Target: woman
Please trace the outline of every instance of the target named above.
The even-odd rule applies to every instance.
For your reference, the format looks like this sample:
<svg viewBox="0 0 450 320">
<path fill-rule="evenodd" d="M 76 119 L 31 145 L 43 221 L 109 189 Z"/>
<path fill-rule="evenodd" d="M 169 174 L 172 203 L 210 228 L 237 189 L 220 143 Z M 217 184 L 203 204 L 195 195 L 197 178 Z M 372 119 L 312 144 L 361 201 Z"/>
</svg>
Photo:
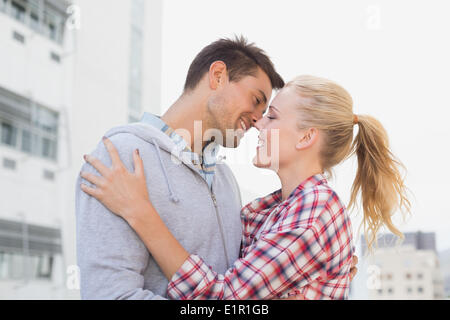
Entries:
<svg viewBox="0 0 450 320">
<path fill-rule="evenodd" d="M 186 252 L 166 227 L 149 200 L 142 163 L 137 150 L 134 155 L 135 173 L 110 171 L 108 182 L 103 178 L 82 172 L 82 177 L 97 186 L 93 189 L 82 184 L 82 190 L 99 200 L 114 213 L 124 218 L 141 238 L 169 281 L 168 296 L 173 299 L 271 299 L 301 294 L 307 299 L 342 299 L 348 297 L 349 283 L 349 271 L 354 250 L 351 224 L 345 206 L 328 184 L 325 174 L 338 164 L 355 153 L 358 159 L 358 167 L 352 190 L 349 208 L 353 208 L 360 193 L 364 216 L 363 221 L 369 248 L 373 245 L 380 227 L 385 226 L 399 237 L 403 235 L 392 223 L 391 216 L 398 208 L 409 210 L 409 202 L 405 195 L 405 187 L 398 168 L 399 164 L 389 150 L 386 132 L 377 120 L 368 116 L 354 116 L 351 96 L 340 86 L 328 80 L 310 76 L 299 76 L 285 86 L 275 98 L 266 116 L 254 125 L 261 133 L 254 163 L 257 167 L 275 169 L 283 188 L 267 196 L 253 201 L 242 209 L 243 236 L 240 257 L 224 275 L 216 274 L 200 256 Z M 110 152 L 115 167 L 120 166 L 120 159 L 110 141 L 105 138 L 104 142 Z M 359 133 L 353 141 L 353 125 L 359 125 Z"/>
</svg>

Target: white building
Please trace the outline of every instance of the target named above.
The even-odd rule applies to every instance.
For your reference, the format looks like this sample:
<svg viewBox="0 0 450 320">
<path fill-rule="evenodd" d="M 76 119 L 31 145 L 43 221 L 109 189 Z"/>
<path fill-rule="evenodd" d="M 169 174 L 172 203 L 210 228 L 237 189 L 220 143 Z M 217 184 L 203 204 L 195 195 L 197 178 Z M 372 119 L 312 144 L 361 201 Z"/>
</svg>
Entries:
<svg viewBox="0 0 450 320">
<path fill-rule="evenodd" d="M 439 260 L 441 268 L 443 278 L 444 282 L 444 287 L 445 295 L 447 299 L 450 299 L 450 249 L 445 250 L 439 253 Z"/>
<path fill-rule="evenodd" d="M 127 0 L 66 1 L 62 0 L 0 0 L 0 229 L 0 299 L 25 299 L 78 298 L 76 275 L 74 194 L 76 177 L 82 164 L 82 155 L 91 151 L 110 127 L 139 119 L 143 111 L 159 113 L 161 94 L 161 1 Z"/>
<path fill-rule="evenodd" d="M 424 300 L 443 299 L 444 295 L 443 281 L 437 255 L 433 250 L 418 250 L 411 246 L 403 246 L 398 248 L 388 248 L 378 249 L 369 259 L 369 265 L 372 265 L 372 276 L 376 278 L 374 284 L 369 290 L 369 299 L 383 300 L 402 299 Z"/>
<path fill-rule="evenodd" d="M 444 282 L 440 263 L 435 246 L 435 233 L 412 232 L 414 233 L 405 233 L 405 240 L 401 243 L 397 244 L 394 236 L 387 234 L 379 237 L 377 246 L 372 253 L 367 253 L 366 245 L 362 238 L 362 250 L 358 254 L 360 258 L 358 265 L 358 274 L 352 283 L 352 299 L 394 300 L 398 299 L 411 300 L 409 299 L 421 300 L 444 299 Z"/>
</svg>

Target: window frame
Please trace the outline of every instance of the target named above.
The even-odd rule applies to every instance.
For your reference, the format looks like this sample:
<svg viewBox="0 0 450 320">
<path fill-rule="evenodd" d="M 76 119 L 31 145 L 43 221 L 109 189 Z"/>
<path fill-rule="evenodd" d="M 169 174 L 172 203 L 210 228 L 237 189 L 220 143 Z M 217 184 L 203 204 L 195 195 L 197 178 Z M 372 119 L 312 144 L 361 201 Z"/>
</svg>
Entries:
<svg viewBox="0 0 450 320">
<path fill-rule="evenodd" d="M 23 97 L 14 94 L 0 87 L 0 145 L 11 148 L 26 154 L 54 162 L 58 162 L 59 156 L 58 152 L 60 117 L 59 112 L 52 110 Z M 4 143 L 3 133 L 3 123 L 10 124 L 15 130 L 15 145 Z M 24 146 L 24 140 L 23 133 L 27 131 L 30 136 L 29 142 L 31 149 Z M 45 145 L 44 141 L 48 141 L 49 148 L 47 153 L 44 149 Z"/>
</svg>

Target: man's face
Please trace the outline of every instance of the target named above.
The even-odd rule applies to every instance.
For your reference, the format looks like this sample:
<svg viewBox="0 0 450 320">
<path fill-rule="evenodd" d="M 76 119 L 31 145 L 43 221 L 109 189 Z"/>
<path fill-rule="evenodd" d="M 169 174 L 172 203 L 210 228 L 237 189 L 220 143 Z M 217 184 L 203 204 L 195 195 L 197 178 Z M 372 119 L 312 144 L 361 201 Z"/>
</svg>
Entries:
<svg viewBox="0 0 450 320">
<path fill-rule="evenodd" d="M 244 135 L 264 114 L 271 98 L 272 88 L 270 80 L 266 73 L 264 73 L 262 69 L 258 68 L 255 76 L 246 76 L 236 82 L 227 82 L 221 85 L 221 87 L 212 94 L 208 102 L 208 109 L 212 126 L 220 131 L 223 137 L 223 141 L 216 141 L 220 144 L 226 147 L 235 148 L 240 145 L 240 140 Z"/>
</svg>

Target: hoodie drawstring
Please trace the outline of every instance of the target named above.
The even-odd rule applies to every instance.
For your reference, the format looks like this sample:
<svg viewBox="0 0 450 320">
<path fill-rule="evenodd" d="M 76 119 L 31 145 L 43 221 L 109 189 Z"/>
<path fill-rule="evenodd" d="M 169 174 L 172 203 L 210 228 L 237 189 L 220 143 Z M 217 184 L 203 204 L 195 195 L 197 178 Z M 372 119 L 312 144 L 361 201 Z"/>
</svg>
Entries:
<svg viewBox="0 0 450 320">
<path fill-rule="evenodd" d="M 170 196 L 170 200 L 175 203 L 177 203 L 179 202 L 179 198 L 177 197 L 173 191 L 170 181 L 167 174 L 166 169 L 162 160 L 159 146 L 155 140 L 156 139 L 151 139 L 154 145 L 157 152 L 158 157 L 166 182 L 166 183 L 168 187 Z"/>
</svg>

